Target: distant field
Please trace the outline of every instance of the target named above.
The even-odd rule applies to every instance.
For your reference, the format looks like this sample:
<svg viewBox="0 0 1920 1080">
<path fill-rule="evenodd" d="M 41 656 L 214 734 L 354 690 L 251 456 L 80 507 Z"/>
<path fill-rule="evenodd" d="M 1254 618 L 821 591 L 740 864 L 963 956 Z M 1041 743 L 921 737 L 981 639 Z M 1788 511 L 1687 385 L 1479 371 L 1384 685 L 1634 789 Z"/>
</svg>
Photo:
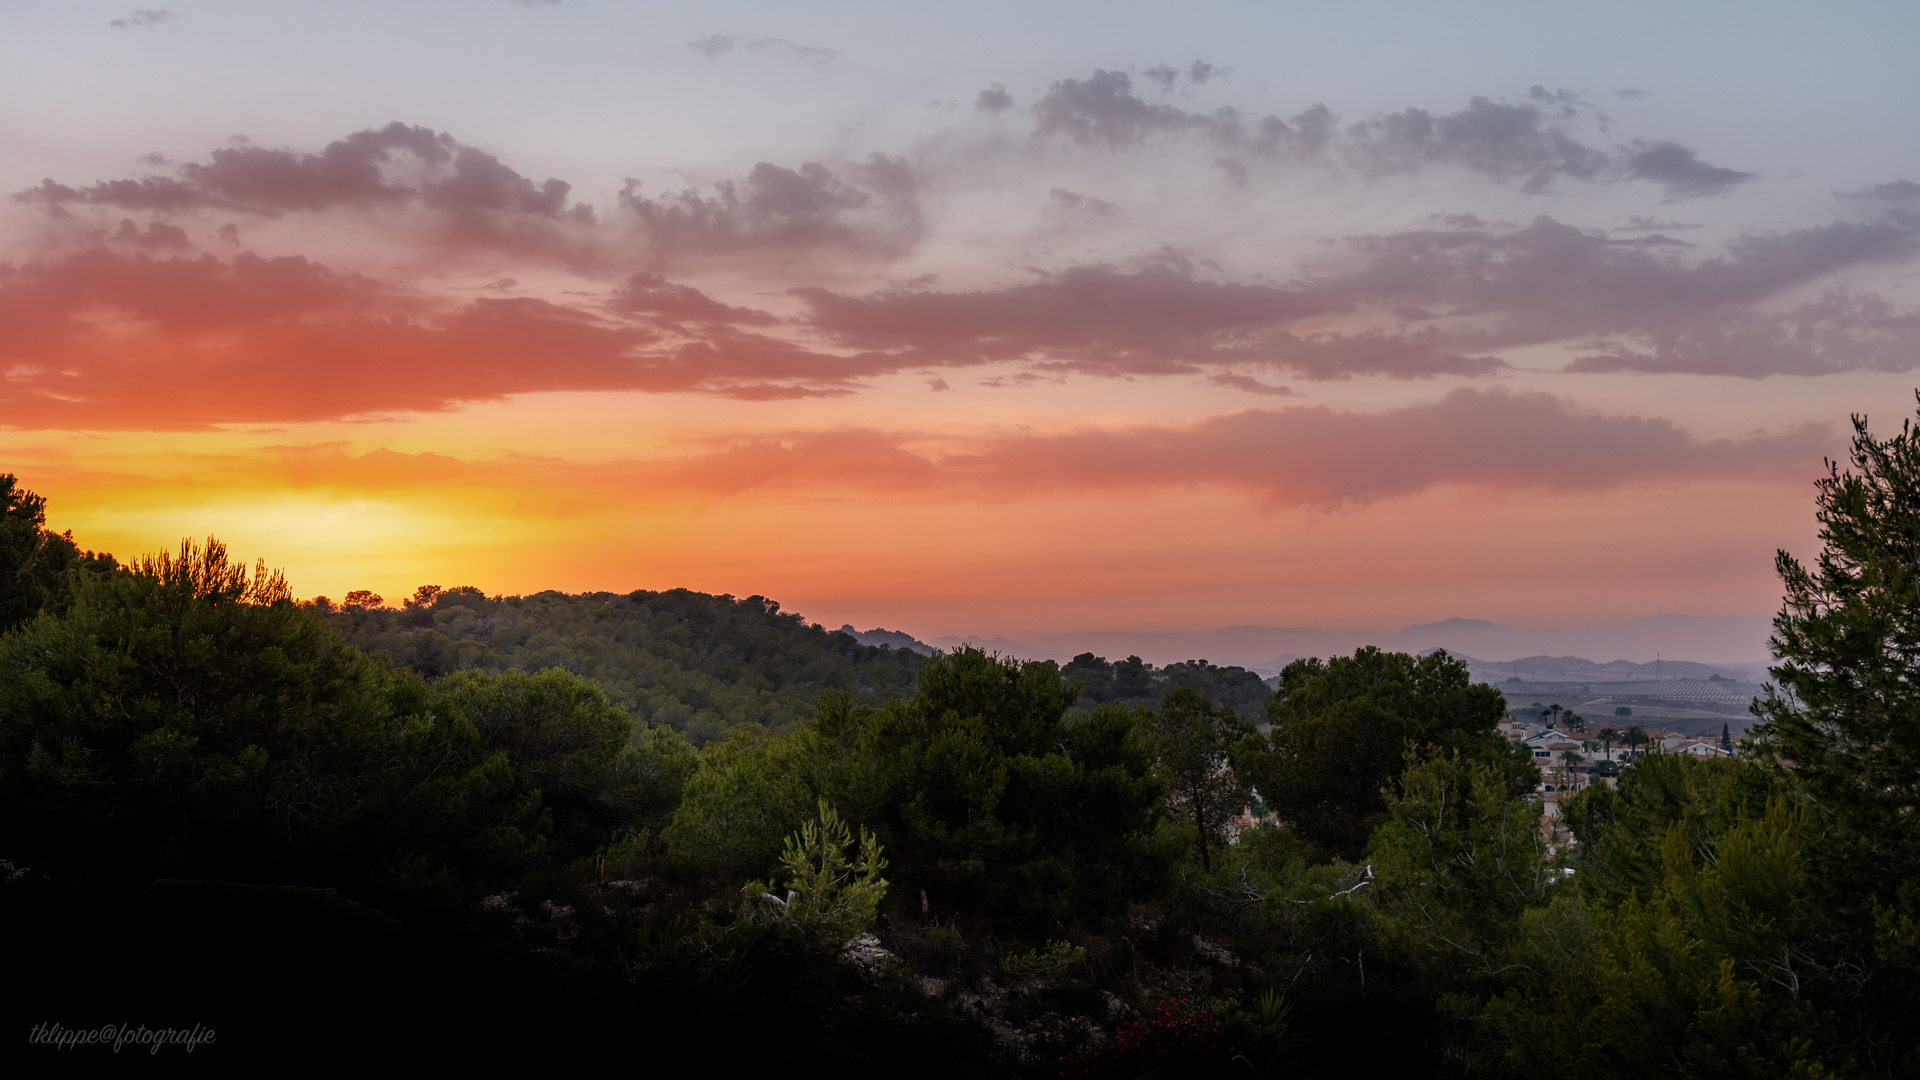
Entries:
<svg viewBox="0 0 1920 1080">
<path fill-rule="evenodd" d="M 1753 719 L 1747 705 L 1762 688 L 1757 684 L 1706 683 L 1702 680 L 1646 680 L 1629 683 L 1551 683 L 1495 684 L 1505 695 L 1510 712 L 1520 719 L 1531 719 L 1537 707 L 1558 705 L 1581 716 L 1588 725 L 1625 721 L 1695 735 L 1718 735 L 1724 724 L 1736 735 L 1744 732 Z M 1628 718 L 1614 715 L 1618 706 L 1632 709 Z M 1617 689 L 1630 690 L 1632 694 L 1609 693 Z"/>
</svg>

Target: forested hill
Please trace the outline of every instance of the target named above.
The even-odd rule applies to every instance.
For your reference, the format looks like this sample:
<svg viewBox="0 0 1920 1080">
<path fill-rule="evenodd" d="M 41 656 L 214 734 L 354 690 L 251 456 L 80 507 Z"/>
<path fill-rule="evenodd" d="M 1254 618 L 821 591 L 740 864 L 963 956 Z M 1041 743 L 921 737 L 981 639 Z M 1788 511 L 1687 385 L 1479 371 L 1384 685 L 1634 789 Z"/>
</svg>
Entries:
<svg viewBox="0 0 1920 1080">
<path fill-rule="evenodd" d="M 841 631 L 828 631 L 760 596 L 737 599 L 683 590 L 569 594 L 554 592 L 491 598 L 471 586 L 442 590 L 426 587 L 397 609 L 355 604 L 335 607 L 323 598 L 313 603 L 351 643 L 430 676 L 469 668 L 537 671 L 557 667 L 593 680 L 637 718 L 674 727 L 698 744 L 718 737 L 735 725 L 754 722 L 783 733 L 811 718 L 822 691 L 848 688 L 860 704 L 878 704 L 891 697 L 910 697 L 926 657 L 909 650 L 866 646 Z"/>
<path fill-rule="evenodd" d="M 827 630 L 763 597 L 736 598 L 684 590 L 569 594 L 550 591 L 523 597 L 489 597 L 476 588 L 423 588 L 398 608 L 378 607 L 381 598 L 358 594 L 339 607 L 322 597 L 307 606 L 327 616 L 347 641 L 430 677 L 465 669 L 538 671 L 556 667 L 594 680 L 638 719 L 670 726 L 702 745 L 741 723 L 757 723 L 784 733 L 811 718 L 822 691 L 849 689 L 856 704 L 879 704 L 891 697 L 910 698 L 927 657 L 910 648 L 863 644 L 852 633 Z M 1251 672 L 1198 660 L 1156 668 L 1133 657 L 1115 663 L 1086 653 L 1062 668 L 1064 678 L 1080 684 L 1078 714 L 1109 700 L 1149 706 L 1176 687 L 1189 687 L 1233 708 L 1248 722 L 1263 723 L 1271 689 Z"/>
</svg>

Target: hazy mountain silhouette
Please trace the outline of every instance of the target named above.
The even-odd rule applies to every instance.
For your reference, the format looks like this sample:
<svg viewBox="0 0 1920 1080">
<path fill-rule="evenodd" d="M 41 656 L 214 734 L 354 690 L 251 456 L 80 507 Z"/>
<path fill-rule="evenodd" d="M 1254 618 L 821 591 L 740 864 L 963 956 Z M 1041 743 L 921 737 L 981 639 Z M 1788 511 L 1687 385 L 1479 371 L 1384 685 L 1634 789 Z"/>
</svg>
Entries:
<svg viewBox="0 0 1920 1080">
<path fill-rule="evenodd" d="M 925 643 L 948 650 L 965 643 L 1024 658 L 1066 661 L 1083 651 L 1113 659 L 1135 654 L 1156 666 L 1194 658 L 1271 673 L 1293 657 L 1343 654 L 1365 645 L 1416 653 L 1439 647 L 1492 666 L 1529 657 L 1573 657 L 1602 664 L 1614 661 L 1649 663 L 1657 658 L 1712 664 L 1750 664 L 1767 661 L 1771 619 L 1761 617 L 1705 618 L 1670 613 L 1609 627 L 1538 631 L 1482 620 L 1459 618 L 1409 626 L 1394 632 L 1288 627 L 1229 626 L 1205 634 L 1102 631 L 1032 637 L 1020 642 L 997 636 L 942 636 Z"/>
</svg>

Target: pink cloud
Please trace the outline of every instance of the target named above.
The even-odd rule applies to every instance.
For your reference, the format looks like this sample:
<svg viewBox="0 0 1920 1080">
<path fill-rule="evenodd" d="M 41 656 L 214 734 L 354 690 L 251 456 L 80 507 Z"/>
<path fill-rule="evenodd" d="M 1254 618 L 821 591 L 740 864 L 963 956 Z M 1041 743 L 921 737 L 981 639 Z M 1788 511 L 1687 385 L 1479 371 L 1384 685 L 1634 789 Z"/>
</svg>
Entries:
<svg viewBox="0 0 1920 1080">
<path fill-rule="evenodd" d="M 1741 440 L 1701 440 L 1666 419 L 1582 413 L 1550 395 L 1460 389 L 1430 403 L 1370 415 L 1305 406 L 1215 414 L 1186 424 L 1162 424 L 972 440 L 965 452 L 943 454 L 912 448 L 925 437 L 865 428 L 762 435 L 669 459 L 598 464 L 510 461 L 485 466 L 486 472 L 557 493 L 578 489 L 638 499 L 734 497 L 748 493 L 1002 502 L 1093 493 L 1150 492 L 1215 487 L 1238 491 L 1268 507 L 1301 506 L 1334 509 L 1408 496 L 1441 486 L 1561 493 L 1591 493 L 1634 484 L 1734 480 L 1799 479 L 1817 472 L 1823 456 L 1837 449 L 1829 428 L 1815 423 Z M 405 454 L 340 460 L 343 469 L 381 469 L 397 479 L 416 469 Z M 445 461 L 421 461 L 422 477 L 437 476 Z"/>
<path fill-rule="evenodd" d="M 515 394 L 567 390 L 693 391 L 753 399 L 839 394 L 883 365 L 822 354 L 725 324 L 688 327 L 677 321 L 691 311 L 751 324 L 763 318 L 709 301 L 697 292 L 654 281 L 631 282 L 622 296 L 635 317 L 617 318 L 537 299 L 480 299 L 452 306 L 299 257 L 153 258 L 97 250 L 0 271 L 0 320 L 10 331 L 0 342 L 0 415 L 15 428 L 192 429 L 214 424 L 311 420 L 400 411 L 432 411 Z"/>
</svg>

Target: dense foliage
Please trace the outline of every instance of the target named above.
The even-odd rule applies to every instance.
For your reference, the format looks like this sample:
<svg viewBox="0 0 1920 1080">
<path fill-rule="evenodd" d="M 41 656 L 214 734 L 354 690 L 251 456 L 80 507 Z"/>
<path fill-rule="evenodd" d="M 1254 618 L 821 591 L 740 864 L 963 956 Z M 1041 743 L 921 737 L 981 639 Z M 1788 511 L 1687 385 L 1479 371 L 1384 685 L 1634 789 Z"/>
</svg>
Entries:
<svg viewBox="0 0 1920 1080">
<path fill-rule="evenodd" d="M 789 732 L 810 717 L 822 693 L 843 688 L 868 705 L 911 692 L 924 658 L 915 652 L 862 645 L 847 634 L 812 625 L 763 597 L 734 598 L 686 591 L 569 594 L 546 592 L 524 597 L 488 597 L 476 589 L 426 586 L 397 609 L 376 606 L 378 597 L 355 596 L 339 607 L 322 598 L 313 604 L 349 642 L 432 678 L 452 671 L 559 668 L 592 680 L 641 721 L 675 728 L 700 745 L 743 723 Z"/>
<path fill-rule="evenodd" d="M 1539 771 L 1495 730 L 1506 703 L 1447 655 L 1357 654 L 1290 664 L 1252 722 L 1247 673 L 1194 664 L 1022 663 L 967 650 L 926 658 L 810 628 L 769 601 L 677 592 L 489 599 L 472 590 L 424 590 L 401 609 L 293 602 L 278 575 L 235 564 L 215 540 L 129 563 L 73 555 L 49 578 L 30 552 L 51 550 L 40 500 L 9 482 L 8 564 L 38 583 L 0 647 L 0 891 L 12 975 L 46 1010 L 185 1017 L 222 1028 L 223 1053 L 299 1038 L 362 1051 L 406 1036 L 479 1052 L 710 1054 L 728 1072 L 817 1062 L 840 1072 L 899 1075 L 1476 1075 L 1526 1077 L 1888 1077 L 1920 1074 L 1920 917 L 1920 701 L 1920 431 L 1877 441 L 1860 425 L 1849 472 L 1833 468 L 1817 489 L 1824 551 L 1810 569 L 1783 553 L 1775 694 L 1759 703 L 1757 737 L 1729 757 L 1645 753 L 1581 794 L 1541 798 Z M 379 916 L 302 885 L 326 885 L 404 921 L 404 933 Z"/>
<path fill-rule="evenodd" d="M 1081 653 L 1061 667 L 1062 678 L 1079 685 L 1079 709 L 1086 712 L 1103 703 L 1151 704 L 1177 690 L 1188 689 L 1232 710 L 1249 723 L 1263 722 L 1272 690 L 1257 674 L 1236 666 L 1217 666 L 1203 659 L 1177 662 L 1157 668 L 1135 655 L 1114 663 L 1090 653 Z"/>
<path fill-rule="evenodd" d="M 61 608 L 67 603 L 71 569 L 82 566 L 101 571 L 110 570 L 114 564 L 111 556 L 80 551 L 69 533 L 56 534 L 45 527 L 45 498 L 19 487 L 16 475 L 0 472 L 0 634 L 14 627 L 44 608 Z"/>
<path fill-rule="evenodd" d="M 1466 665 L 1438 651 L 1419 658 L 1366 647 L 1349 657 L 1295 660 L 1281 672 L 1279 689 L 1268 707 L 1273 727 L 1265 738 L 1252 737 L 1242 751 L 1242 769 L 1299 838 L 1321 850 L 1355 858 L 1387 815 L 1389 782 L 1399 773 L 1409 744 L 1423 752 L 1459 753 L 1503 768 L 1516 795 L 1530 791 L 1537 780 L 1533 767 L 1493 730 L 1505 711 L 1505 701 L 1497 689 L 1472 682 Z"/>
</svg>

